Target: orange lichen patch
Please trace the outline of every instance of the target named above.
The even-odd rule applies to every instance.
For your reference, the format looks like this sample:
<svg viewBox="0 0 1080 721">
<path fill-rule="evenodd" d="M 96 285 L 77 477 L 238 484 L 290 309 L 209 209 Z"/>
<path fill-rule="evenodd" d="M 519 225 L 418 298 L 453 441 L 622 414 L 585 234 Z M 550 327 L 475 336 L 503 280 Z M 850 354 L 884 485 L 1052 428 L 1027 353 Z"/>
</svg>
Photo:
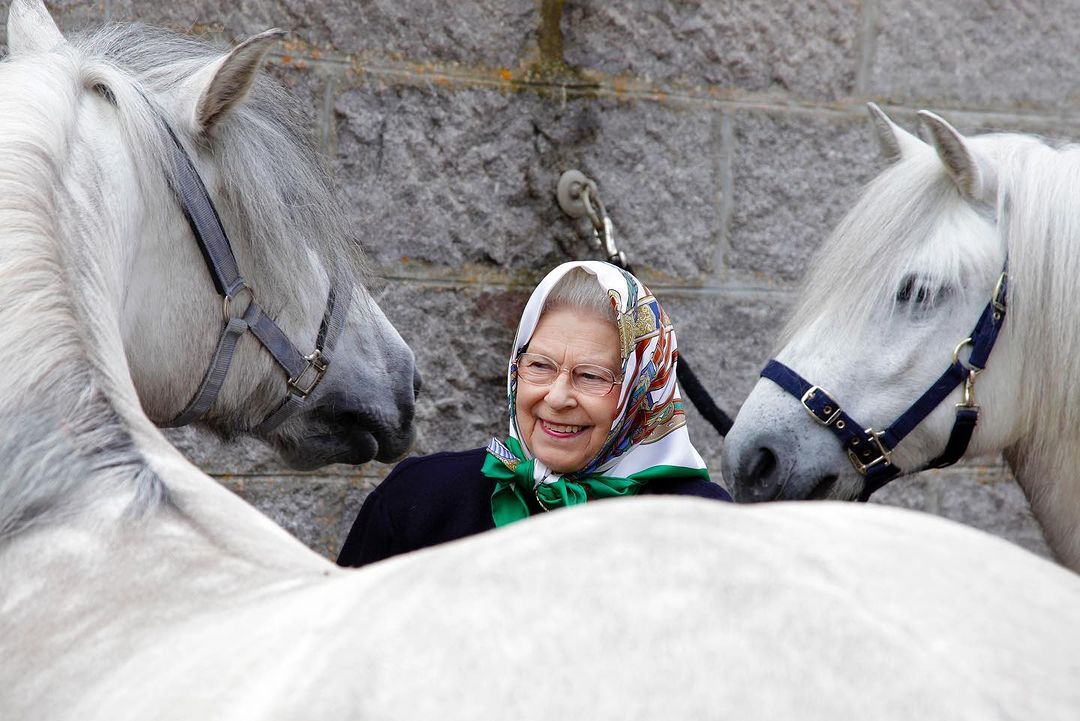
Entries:
<svg viewBox="0 0 1080 721">
<path fill-rule="evenodd" d="M 290 55 L 282 55 L 281 60 L 282 64 L 287 65 L 291 64 L 293 61 L 293 57 Z"/>
<path fill-rule="evenodd" d="M 510 82 L 513 76 L 511 71 L 506 68 L 501 68 L 499 71 L 499 75 L 501 79 L 505 82 Z"/>
</svg>

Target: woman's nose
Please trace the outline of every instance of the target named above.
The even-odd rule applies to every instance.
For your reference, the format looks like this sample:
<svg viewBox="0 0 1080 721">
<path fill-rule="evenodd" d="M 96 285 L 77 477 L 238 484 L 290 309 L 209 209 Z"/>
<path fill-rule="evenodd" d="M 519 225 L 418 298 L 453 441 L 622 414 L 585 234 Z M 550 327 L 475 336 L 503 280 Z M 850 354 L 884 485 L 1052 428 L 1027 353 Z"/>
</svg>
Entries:
<svg viewBox="0 0 1080 721">
<path fill-rule="evenodd" d="M 547 398 L 548 404 L 554 407 L 564 407 L 576 404 L 576 399 L 570 376 L 570 371 L 563 368 L 552 382 L 548 389 Z"/>
</svg>

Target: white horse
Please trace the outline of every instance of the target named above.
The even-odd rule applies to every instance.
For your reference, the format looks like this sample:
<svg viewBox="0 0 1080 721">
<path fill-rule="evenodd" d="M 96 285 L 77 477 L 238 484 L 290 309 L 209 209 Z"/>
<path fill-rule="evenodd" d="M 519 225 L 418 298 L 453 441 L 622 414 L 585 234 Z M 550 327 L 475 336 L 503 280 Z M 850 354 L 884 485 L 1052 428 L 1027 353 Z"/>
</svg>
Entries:
<svg viewBox="0 0 1080 721">
<path fill-rule="evenodd" d="M 893 164 L 877 178 L 823 246 L 809 272 L 802 298 L 781 338 L 775 358 L 832 395 L 849 416 L 880 431 L 900 415 L 950 364 L 953 351 L 969 334 L 989 301 L 1008 257 L 1007 315 L 984 370 L 976 376 L 974 396 L 982 411 L 968 451 L 969 455 L 1004 452 L 1057 558 L 1080 570 L 1080 328 L 1075 307 L 1080 290 L 1080 147 L 1054 149 L 1029 135 L 997 134 L 965 138 L 938 116 L 923 111 L 919 116 L 932 141 L 929 145 L 903 130 L 871 106 L 883 149 Z M 749 396 L 725 442 L 723 468 L 738 500 L 825 498 L 850 500 L 860 495 L 864 482 L 836 438 L 775 382 L 762 378 Z M 892 453 L 892 463 L 908 472 L 917 470 L 944 450 L 963 391 L 959 386 Z"/>
<path fill-rule="evenodd" d="M 238 258 L 262 302 L 294 339 L 315 335 L 334 263 L 343 263 L 332 200 L 267 89 L 251 82 L 265 38 L 258 36 L 230 53 L 211 56 L 198 44 L 138 28 L 116 28 L 66 43 L 38 0 L 16 0 L 9 12 L 9 58 L 0 64 L 0 395 L 0 714 L 4 720 L 98 719 L 621 718 L 1010 718 L 1075 719 L 1080 707 L 1080 578 L 1003 541 L 926 515 L 840 504 L 749 509 L 700 500 L 654 499 L 592 504 L 355 571 L 340 569 L 314 554 L 186 462 L 150 420 L 171 419 L 191 395 L 221 322 L 213 289 L 165 175 L 158 125 L 145 110 L 153 100 L 191 151 L 234 236 Z M 397 452 L 407 439 L 413 381 L 409 352 L 361 294 L 314 402 L 270 437 L 300 464 Z M 244 432 L 279 402 L 283 379 L 254 343 L 241 342 L 235 368 L 210 413 L 210 422 L 225 431 Z M 363 432 L 340 419 L 347 412 L 363 421 Z"/>
</svg>

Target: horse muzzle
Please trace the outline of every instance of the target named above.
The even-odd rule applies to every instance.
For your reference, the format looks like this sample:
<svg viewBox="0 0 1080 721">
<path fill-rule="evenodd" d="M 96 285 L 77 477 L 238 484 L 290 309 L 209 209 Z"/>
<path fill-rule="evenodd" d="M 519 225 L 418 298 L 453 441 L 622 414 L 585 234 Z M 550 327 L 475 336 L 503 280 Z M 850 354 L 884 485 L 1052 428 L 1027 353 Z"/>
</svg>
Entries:
<svg viewBox="0 0 1080 721">
<path fill-rule="evenodd" d="M 724 443 L 722 457 L 722 474 L 736 501 L 742 503 L 810 499 L 855 500 L 863 489 L 863 477 L 858 475 L 835 437 L 817 424 L 809 421 L 805 410 L 772 382 L 761 379 L 746 399 Z"/>
</svg>

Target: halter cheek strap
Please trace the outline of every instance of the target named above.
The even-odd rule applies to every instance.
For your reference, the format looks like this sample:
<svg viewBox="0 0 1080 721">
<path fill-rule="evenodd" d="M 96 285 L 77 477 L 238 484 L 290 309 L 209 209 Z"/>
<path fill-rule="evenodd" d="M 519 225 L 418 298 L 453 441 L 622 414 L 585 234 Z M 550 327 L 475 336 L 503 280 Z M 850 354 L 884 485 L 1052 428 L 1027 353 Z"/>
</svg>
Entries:
<svg viewBox="0 0 1080 721">
<path fill-rule="evenodd" d="M 984 369 L 1005 319 L 1008 275 L 1006 263 L 990 301 L 983 311 L 970 337 L 963 340 L 955 349 L 950 366 L 905 412 L 883 431 L 860 425 L 844 411 L 835 399 L 823 389 L 810 383 L 792 369 L 776 360 L 770 360 L 760 375 L 772 381 L 799 400 L 811 417 L 838 437 L 856 471 L 866 478 L 860 500 L 865 501 L 873 493 L 903 472 L 891 461 L 892 450 L 962 383 L 964 387 L 962 403 L 957 404 L 954 425 L 942 454 L 930 461 L 924 468 L 941 468 L 957 462 L 965 453 L 977 424 L 980 408 L 974 401 L 974 387 L 977 374 Z M 972 346 L 967 363 L 959 359 L 960 351 L 966 346 Z"/>
<path fill-rule="evenodd" d="M 197 420 L 209 410 L 225 381 L 237 343 L 243 334 L 250 331 L 284 371 L 287 379 L 285 399 L 254 430 L 258 433 L 266 433 L 276 428 L 295 412 L 321 381 L 329 366 L 335 344 L 343 328 L 352 293 L 352 283 L 340 278 L 331 286 L 324 315 L 313 352 L 305 354 L 298 350 L 272 318 L 261 309 L 252 290 L 241 275 L 229 241 L 217 212 L 190 158 L 169 125 L 162 119 L 173 168 L 170 181 L 199 246 L 218 293 L 223 297 L 223 326 L 209 366 L 193 398 L 179 415 L 162 426 L 179 427 Z M 242 313 L 233 314 L 233 302 L 246 293 L 250 300 Z"/>
</svg>

